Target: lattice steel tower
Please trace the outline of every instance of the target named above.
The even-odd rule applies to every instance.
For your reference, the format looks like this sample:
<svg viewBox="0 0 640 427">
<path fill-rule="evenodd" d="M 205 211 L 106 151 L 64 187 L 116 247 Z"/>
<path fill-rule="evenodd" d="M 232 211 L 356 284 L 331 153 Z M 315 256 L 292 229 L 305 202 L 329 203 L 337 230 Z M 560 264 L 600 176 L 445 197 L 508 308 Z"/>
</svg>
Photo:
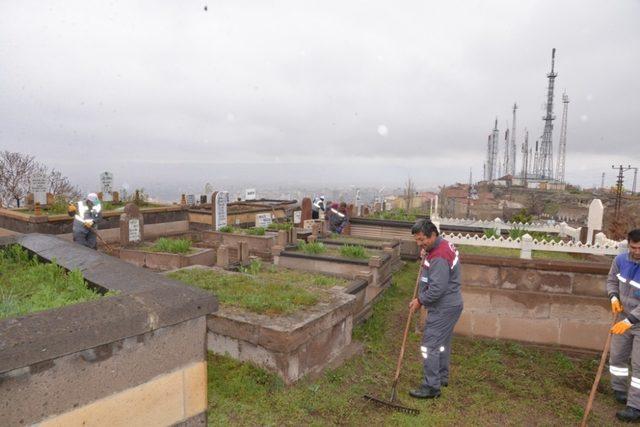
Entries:
<svg viewBox="0 0 640 427">
<path fill-rule="evenodd" d="M 567 118 L 569 99 L 566 93 L 564 93 L 562 98 L 563 102 L 563 112 L 561 126 L 559 145 L 558 154 L 558 159 L 556 171 L 556 179 L 561 182 L 565 182 L 565 171 L 566 149 L 567 125 Z"/>
<path fill-rule="evenodd" d="M 546 109 L 546 114 L 543 118 L 545 124 L 540 149 L 540 174 L 542 179 L 553 179 L 553 144 L 552 137 L 554 116 L 553 111 L 554 83 L 557 73 L 554 73 L 555 53 L 555 48 L 553 48 L 552 53 L 551 72 L 547 74 L 548 80 L 548 85 Z"/>
<path fill-rule="evenodd" d="M 515 177 L 516 171 L 516 116 L 517 104 L 514 102 L 513 109 L 512 128 L 511 132 L 510 157 L 511 163 L 510 161 L 508 173 Z"/>
</svg>

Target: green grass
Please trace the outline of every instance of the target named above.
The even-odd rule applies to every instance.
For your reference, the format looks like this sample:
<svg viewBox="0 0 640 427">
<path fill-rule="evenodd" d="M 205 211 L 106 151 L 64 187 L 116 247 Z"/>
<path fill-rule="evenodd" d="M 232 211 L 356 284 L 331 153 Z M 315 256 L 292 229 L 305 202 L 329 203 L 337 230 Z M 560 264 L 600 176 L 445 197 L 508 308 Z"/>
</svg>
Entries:
<svg viewBox="0 0 640 427">
<path fill-rule="evenodd" d="M 12 245 L 0 251 L 0 319 L 10 317 L 18 316 L 100 298 L 100 294 L 87 287 L 80 271 L 67 272 L 55 263 L 43 263 L 31 258 L 27 252 L 18 245 Z"/>
<path fill-rule="evenodd" d="M 253 227 L 243 230 L 245 234 L 249 235 L 264 236 L 266 231 L 267 230 L 263 227 Z"/>
<path fill-rule="evenodd" d="M 372 246 L 381 247 L 384 243 L 388 243 L 387 241 L 367 239 L 365 238 L 360 238 L 348 236 L 344 236 L 339 234 L 333 233 L 329 238 L 329 240 L 352 245 Z"/>
<path fill-rule="evenodd" d="M 249 235 L 262 236 L 266 234 L 266 229 L 262 227 L 253 227 L 246 229 L 237 228 L 232 226 L 227 225 L 227 226 L 220 227 L 219 232 L 227 233 L 244 234 Z"/>
<path fill-rule="evenodd" d="M 415 265 L 409 265 L 396 275 L 394 284 L 375 305 L 372 317 L 364 324 L 354 328 L 354 338 L 362 342 L 365 348 L 364 355 L 353 358 L 339 368 L 326 372 L 318 380 L 304 379 L 287 388 L 277 376 L 247 363 L 241 363 L 223 356 L 209 354 L 208 375 L 209 425 L 303 425 L 406 426 L 425 425 L 434 426 L 467 425 L 542 425 L 557 426 L 578 425 L 598 364 L 599 356 L 569 355 L 558 351 L 525 346 L 514 342 L 457 337 L 453 339 L 452 369 L 449 387 L 443 389 L 441 398 L 434 401 L 413 400 L 406 392 L 420 382 L 422 369 L 419 349 L 420 335 L 411 328 L 398 390 L 400 402 L 422 411 L 417 417 L 386 410 L 365 402 L 361 397 L 365 393 L 388 399 L 406 316 L 407 305 L 415 283 Z M 617 425 L 613 414 L 623 407 L 615 404 L 605 376 L 590 419 L 590 425 Z"/>
<path fill-rule="evenodd" d="M 333 286 L 343 286 L 347 284 L 346 280 L 322 275 L 291 270 L 271 268 L 250 267 L 245 272 L 250 274 L 235 274 L 206 269 L 192 269 L 177 271 L 169 274 L 170 277 L 190 285 L 213 292 L 218 298 L 219 302 L 223 305 L 245 309 L 252 312 L 269 315 L 287 315 L 322 301 L 328 301 L 330 297 L 327 289 Z"/>
<path fill-rule="evenodd" d="M 320 242 L 314 242 L 310 243 L 304 242 L 299 242 L 298 246 L 298 250 L 299 250 L 308 254 L 313 254 L 315 255 L 325 253 L 327 250 L 326 246 Z"/>
<path fill-rule="evenodd" d="M 460 245 L 455 245 L 458 250 L 463 254 L 478 255 L 503 257 L 516 258 L 520 258 L 520 249 L 482 246 Z M 534 251 L 532 253 L 532 259 L 552 260 L 563 261 L 582 261 L 586 262 L 584 258 L 579 254 L 575 254 L 562 252 L 546 251 Z"/>
<path fill-rule="evenodd" d="M 389 220 L 404 221 L 414 222 L 420 217 L 425 217 L 429 214 L 427 212 L 416 209 L 412 209 L 409 211 L 404 210 L 406 209 L 399 208 L 386 211 L 376 212 L 369 215 L 368 218 Z"/>
<path fill-rule="evenodd" d="M 268 230 L 274 231 L 278 231 L 282 230 L 286 231 L 293 228 L 293 224 L 290 222 L 278 223 L 274 222 L 270 224 L 269 223 Z"/>
<path fill-rule="evenodd" d="M 364 259 L 369 257 L 368 253 L 363 246 L 359 245 L 347 245 L 340 246 L 340 255 L 344 257 L 351 258 Z"/>
<path fill-rule="evenodd" d="M 152 246 L 146 248 L 144 249 L 150 252 L 160 252 L 178 254 L 186 254 L 191 251 L 192 241 L 188 239 L 180 239 L 164 238 L 164 237 L 157 240 Z"/>
</svg>

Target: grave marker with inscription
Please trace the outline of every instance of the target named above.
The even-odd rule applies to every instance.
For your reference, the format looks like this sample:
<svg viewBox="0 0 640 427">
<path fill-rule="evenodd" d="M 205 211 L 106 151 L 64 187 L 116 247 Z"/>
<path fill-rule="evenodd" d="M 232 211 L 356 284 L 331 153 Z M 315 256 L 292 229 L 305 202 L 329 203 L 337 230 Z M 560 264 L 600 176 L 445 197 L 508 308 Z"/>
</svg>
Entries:
<svg viewBox="0 0 640 427">
<path fill-rule="evenodd" d="M 212 196 L 212 222 L 213 228 L 216 232 L 222 227 L 227 226 L 227 206 L 229 199 L 229 195 L 227 191 L 215 191 Z"/>
<path fill-rule="evenodd" d="M 106 171 L 100 175 L 101 188 L 102 196 L 102 200 L 110 202 L 113 201 L 112 193 L 113 191 L 113 173 Z"/>
<path fill-rule="evenodd" d="M 34 206 L 37 202 L 41 206 L 45 206 L 47 203 L 47 196 L 48 182 L 47 175 L 38 171 L 31 176 L 31 191 L 33 194 L 33 200 Z"/>
<path fill-rule="evenodd" d="M 144 220 L 139 208 L 135 203 L 129 203 L 124 207 L 124 212 L 120 217 L 120 243 L 122 247 L 136 245 L 144 240 Z"/>
</svg>

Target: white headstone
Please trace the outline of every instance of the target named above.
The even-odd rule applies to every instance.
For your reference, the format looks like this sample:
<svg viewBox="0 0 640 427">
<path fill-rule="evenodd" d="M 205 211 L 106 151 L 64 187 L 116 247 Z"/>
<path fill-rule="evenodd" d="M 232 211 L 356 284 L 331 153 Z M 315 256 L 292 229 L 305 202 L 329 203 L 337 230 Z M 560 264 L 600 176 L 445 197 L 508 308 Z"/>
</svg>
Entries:
<svg viewBox="0 0 640 427">
<path fill-rule="evenodd" d="M 186 198 L 187 198 L 187 205 L 192 206 L 194 206 L 196 203 L 196 199 L 194 194 L 188 194 Z"/>
<path fill-rule="evenodd" d="M 129 238 L 129 242 L 140 242 L 141 240 L 140 227 L 140 223 L 139 219 L 135 218 L 128 221 L 129 235 L 128 240 Z"/>
<path fill-rule="evenodd" d="M 31 191 L 34 197 L 34 204 L 38 203 L 42 206 L 46 205 L 47 201 L 46 195 L 48 187 L 48 182 L 47 175 L 38 171 L 31 176 Z"/>
<path fill-rule="evenodd" d="M 255 219 L 255 226 L 258 227 L 267 228 L 272 222 L 272 217 L 271 213 L 259 213 L 261 214 L 256 214 Z"/>
<path fill-rule="evenodd" d="M 300 224 L 301 222 L 302 211 L 300 210 L 298 210 L 293 212 L 293 223 L 296 224 Z"/>
<path fill-rule="evenodd" d="M 603 218 L 604 208 L 602 203 L 600 199 L 593 199 L 589 207 L 587 223 L 587 243 L 592 243 L 593 239 L 594 231 L 602 230 L 603 224 Z"/>
<path fill-rule="evenodd" d="M 227 225 L 227 206 L 229 199 L 229 195 L 227 191 L 218 191 L 214 193 L 214 198 L 213 202 L 214 208 L 214 216 L 213 220 L 214 222 L 213 226 L 216 231 L 223 227 Z"/>
<path fill-rule="evenodd" d="M 256 200 L 257 196 L 256 189 L 246 189 L 245 192 L 245 200 Z"/>
<path fill-rule="evenodd" d="M 100 177 L 102 197 L 102 201 L 113 201 L 112 195 L 113 189 L 113 173 L 105 171 L 105 172 L 101 173 Z"/>
</svg>

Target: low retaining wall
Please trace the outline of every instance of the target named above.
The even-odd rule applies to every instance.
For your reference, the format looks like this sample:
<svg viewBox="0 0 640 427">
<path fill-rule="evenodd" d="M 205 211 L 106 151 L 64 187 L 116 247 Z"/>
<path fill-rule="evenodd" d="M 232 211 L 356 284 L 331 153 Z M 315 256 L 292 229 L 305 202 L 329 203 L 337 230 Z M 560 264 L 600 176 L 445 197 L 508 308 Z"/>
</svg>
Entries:
<svg viewBox="0 0 640 427">
<path fill-rule="evenodd" d="M 59 215 L 42 215 L 40 216 L 20 214 L 8 209 L 4 209 L 0 208 L 0 228 L 4 228 L 23 233 L 35 233 L 52 234 L 57 235 L 71 233 L 72 231 L 73 218 L 65 214 Z M 180 221 L 188 221 L 187 212 L 186 207 L 178 206 L 166 206 L 168 207 L 146 208 L 139 209 L 144 218 L 144 224 L 147 225 L 169 223 Z M 123 211 L 110 211 L 103 213 L 103 222 L 99 225 L 102 230 L 114 229 L 118 230 L 120 226 L 119 219 Z"/>
<path fill-rule="evenodd" d="M 465 335 L 517 340 L 531 343 L 572 347 L 591 350 L 602 350 L 611 322 L 610 304 L 606 296 L 605 283 L 609 265 L 553 261 L 532 260 L 462 255 L 462 271 L 463 295 L 465 308 L 454 332 Z"/>
<path fill-rule="evenodd" d="M 202 231 L 202 241 L 212 243 L 217 246 L 223 244 L 231 248 L 236 248 L 239 242 L 243 241 L 247 242 L 249 253 L 251 255 L 257 256 L 265 260 L 270 261 L 272 257 L 272 247 L 275 245 L 277 233 L 269 232 L 262 236 L 243 234 L 227 233 L 216 231 Z"/>
<path fill-rule="evenodd" d="M 207 317 L 207 327 L 208 333 L 207 346 L 210 351 L 242 361 L 249 361 L 277 374 L 288 384 L 294 383 L 306 375 L 319 373 L 328 366 L 336 363 L 360 350 L 360 346 L 351 341 L 353 322 L 353 312 L 357 297 L 346 293 L 340 288 L 336 287 L 329 290 L 331 297 L 329 302 L 322 302 L 289 315 L 277 316 L 267 316 L 232 307 L 221 306 L 218 310 Z"/>
<path fill-rule="evenodd" d="M 356 237 L 368 238 L 391 239 L 397 239 L 400 243 L 400 253 L 403 259 L 419 259 L 419 250 L 411 233 L 411 227 L 413 223 L 402 221 L 379 220 L 360 218 L 352 218 L 350 221 L 350 231 L 349 235 Z"/>
<path fill-rule="evenodd" d="M 363 279 L 368 284 L 364 293 L 364 304 L 361 311 L 355 313 L 354 317 L 357 323 L 364 320 L 370 316 L 373 304 L 386 288 L 390 287 L 393 271 L 393 266 L 391 254 L 381 252 L 379 257 L 372 257 L 369 261 L 363 260 L 353 260 L 317 255 L 312 255 L 296 252 L 292 250 L 274 251 L 274 264 L 287 268 L 329 274 L 350 279 Z"/>
<path fill-rule="evenodd" d="M 55 259 L 63 268 L 80 270 L 87 281 L 100 289 L 118 291 L 117 295 L 96 300 L 0 321 L 0 410 L 3 426 L 36 424 L 48 426 L 96 424 L 103 425 L 173 425 L 177 424 L 206 425 L 207 394 L 206 349 L 206 315 L 217 310 L 217 302 L 214 296 L 133 266 L 114 258 L 52 236 L 31 234 L 1 239 L 0 244 L 18 243 L 44 260 Z"/>
<path fill-rule="evenodd" d="M 193 253 L 187 254 L 178 254 L 158 252 L 150 252 L 132 248 L 121 248 L 119 251 L 119 258 L 136 266 L 159 270 L 170 270 L 195 265 L 211 266 L 215 264 L 216 258 L 216 254 L 213 249 L 201 248 L 193 248 Z"/>
</svg>

